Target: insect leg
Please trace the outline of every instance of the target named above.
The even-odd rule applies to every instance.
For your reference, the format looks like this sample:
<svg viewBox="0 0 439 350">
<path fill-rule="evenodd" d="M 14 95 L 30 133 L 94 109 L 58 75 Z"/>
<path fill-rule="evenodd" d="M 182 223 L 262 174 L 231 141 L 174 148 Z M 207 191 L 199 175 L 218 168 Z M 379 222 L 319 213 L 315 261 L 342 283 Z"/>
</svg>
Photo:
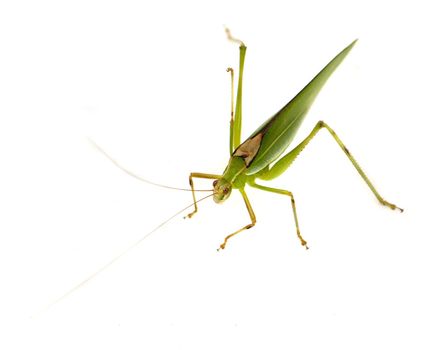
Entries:
<svg viewBox="0 0 439 350">
<path fill-rule="evenodd" d="M 240 189 L 240 192 L 243 198 L 248 212 L 251 220 L 251 223 L 234 232 L 226 237 L 225 238 L 223 243 L 221 244 L 219 249 L 224 249 L 227 243 L 227 242 L 231 237 L 236 235 L 242 231 L 249 229 L 255 225 L 256 223 L 256 217 L 252 208 L 250 202 L 244 189 Z"/>
<path fill-rule="evenodd" d="M 239 70 L 238 85 L 237 92 L 235 113 L 233 122 L 230 129 L 233 135 L 233 150 L 237 148 L 241 143 L 241 136 L 242 114 L 242 89 L 243 73 L 245 58 L 246 51 L 246 47 L 244 43 L 240 40 L 235 38 L 231 35 L 230 30 L 226 29 L 226 32 L 228 39 L 234 42 L 239 43 L 240 57 Z"/>
<path fill-rule="evenodd" d="M 229 147 L 229 151 L 230 155 L 232 155 L 234 150 L 233 139 L 234 131 L 233 133 L 234 127 L 234 72 L 233 68 L 229 67 L 228 69 L 227 67 L 227 72 L 230 72 L 231 76 L 231 113 L 230 126 Z"/>
<path fill-rule="evenodd" d="M 190 173 L 189 180 L 190 185 L 192 193 L 192 195 L 194 203 L 194 211 L 188 214 L 185 218 L 190 218 L 198 211 L 197 202 L 195 195 L 195 190 L 193 182 L 193 178 L 212 179 L 218 179 L 222 176 L 218 175 L 212 174 L 198 173 L 197 173 L 193 172 L 195 173 Z"/>
<path fill-rule="evenodd" d="M 257 184 L 253 181 L 248 183 L 250 184 L 249 185 L 253 187 L 261 190 L 279 194 L 289 196 L 291 200 L 291 204 L 292 206 L 295 223 L 297 235 L 302 245 L 306 247 L 307 250 L 308 248 L 307 243 L 303 238 L 300 232 L 296 207 L 294 197 L 292 193 L 292 192 L 286 190 L 280 189 L 264 186 Z"/>
<path fill-rule="evenodd" d="M 393 210 L 397 209 L 402 212 L 404 210 L 387 201 L 380 195 L 362 169 L 332 128 L 330 128 L 324 121 L 319 121 L 309 135 L 295 148 L 283 157 L 266 172 L 259 177 L 264 180 L 270 180 L 275 178 L 282 174 L 292 163 L 300 153 L 317 133 L 323 128 L 326 128 L 349 159 L 360 175 L 381 204 L 390 208 Z"/>
</svg>

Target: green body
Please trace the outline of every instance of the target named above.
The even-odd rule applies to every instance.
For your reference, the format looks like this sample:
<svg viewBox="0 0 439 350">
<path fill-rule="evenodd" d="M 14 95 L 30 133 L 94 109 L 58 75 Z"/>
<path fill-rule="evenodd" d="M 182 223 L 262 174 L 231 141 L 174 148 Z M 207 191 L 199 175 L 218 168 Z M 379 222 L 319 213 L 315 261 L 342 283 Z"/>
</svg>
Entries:
<svg viewBox="0 0 439 350">
<path fill-rule="evenodd" d="M 194 211 L 187 215 L 191 217 L 198 211 L 193 178 L 214 179 L 213 186 L 213 197 L 215 202 L 222 203 L 229 197 L 233 189 L 238 189 L 242 196 L 251 220 L 251 223 L 227 236 L 220 248 L 224 248 L 229 238 L 255 225 L 256 218 L 245 190 L 247 184 L 257 189 L 287 196 L 290 198 L 296 226 L 297 235 L 302 245 L 307 246 L 306 241 L 302 238 L 299 228 L 295 202 L 292 192 L 287 190 L 264 186 L 256 183 L 257 179 L 268 181 L 273 179 L 284 173 L 300 153 L 320 130 L 324 128 L 328 131 L 356 169 L 367 185 L 381 204 L 390 208 L 403 210 L 383 199 L 349 151 L 334 131 L 323 121 L 318 122 L 308 136 L 289 152 L 283 155 L 290 144 L 316 97 L 325 83 L 352 49 L 356 42 L 354 41 L 333 58 L 297 95 L 278 112 L 264 123 L 243 142 L 240 142 L 242 118 L 242 85 L 246 47 L 243 42 L 232 37 L 227 30 L 229 39 L 240 44 L 240 56 L 238 86 L 235 109 L 233 106 L 233 70 L 229 68 L 232 78 L 232 116 L 230 124 L 230 138 L 229 147 L 231 157 L 227 166 L 222 175 L 199 173 L 191 173 L 189 178 L 194 202 Z"/>
<path fill-rule="evenodd" d="M 256 217 L 244 188 L 247 184 L 257 189 L 289 197 L 291 202 L 297 235 L 303 246 L 307 247 L 307 243 L 301 236 L 295 202 L 292 192 L 287 190 L 264 186 L 256 183 L 257 179 L 268 181 L 280 176 L 293 162 L 299 154 L 323 127 L 327 130 L 348 158 L 380 203 L 392 209 L 403 210 L 383 199 L 377 191 L 349 151 L 334 131 L 323 121 L 318 122 L 307 137 L 288 153 L 279 159 L 291 142 L 317 95 L 327 80 L 340 64 L 357 41 L 353 42 L 343 50 L 318 73 L 313 80 L 277 113 L 262 125 L 248 138 L 244 142 L 240 142 L 242 114 L 242 90 L 243 72 L 246 48 L 242 41 L 233 38 L 227 29 L 229 39 L 240 44 L 240 57 L 238 87 L 236 99 L 236 105 L 234 109 L 232 97 L 232 116 L 230 124 L 230 132 L 229 147 L 231 157 L 223 175 L 192 172 L 189 177 L 193 200 L 194 210 L 186 216 L 191 217 L 198 211 L 193 178 L 214 179 L 212 195 L 203 198 L 213 197 L 216 203 L 224 202 L 230 195 L 233 189 L 238 189 L 245 203 L 251 222 L 240 229 L 228 235 L 220 246 L 221 249 L 225 248 L 228 239 L 245 230 L 254 226 L 256 222 Z M 58 301 L 71 293 L 118 259 L 175 216 L 182 212 L 182 210 L 157 227 L 98 271 L 65 294 Z M 138 179 L 154 185 L 157 185 L 134 174 L 123 168 L 98 147 L 112 162 L 130 175 Z M 232 78 L 232 95 L 233 97 L 233 70 L 229 68 Z M 158 185 L 162 187 L 173 188 L 173 187 Z"/>
<path fill-rule="evenodd" d="M 233 133 L 234 150 L 222 177 L 217 183 L 218 190 L 214 201 L 220 202 L 226 199 L 230 193 L 230 189 L 223 194 L 224 189 L 230 187 L 242 189 L 249 180 L 259 177 L 263 179 L 265 174 L 269 173 L 269 166 L 282 155 L 292 141 L 295 135 L 316 97 L 325 83 L 347 55 L 355 44 L 355 40 L 332 60 L 289 102 L 278 112 L 266 121 L 241 144 L 239 138 L 241 126 L 241 93 L 243 64 L 246 48 L 242 44 L 240 48 L 240 72 L 235 122 Z M 246 164 L 244 155 L 238 155 L 240 149 L 248 140 L 253 139 L 256 135 L 260 135 L 260 140 L 253 145 L 254 157 Z M 271 173 L 271 178 L 281 175 L 286 168 L 275 174 Z"/>
<path fill-rule="evenodd" d="M 350 51 L 354 45 L 356 41 L 354 41 L 340 53 L 318 73 L 312 81 L 307 85 L 286 105 L 277 113 L 253 133 L 250 137 L 262 131 L 264 134 L 260 148 L 255 158 L 245 173 L 249 175 L 255 174 L 274 161 L 282 154 L 292 141 L 297 131 L 316 97 L 325 83 Z"/>
</svg>

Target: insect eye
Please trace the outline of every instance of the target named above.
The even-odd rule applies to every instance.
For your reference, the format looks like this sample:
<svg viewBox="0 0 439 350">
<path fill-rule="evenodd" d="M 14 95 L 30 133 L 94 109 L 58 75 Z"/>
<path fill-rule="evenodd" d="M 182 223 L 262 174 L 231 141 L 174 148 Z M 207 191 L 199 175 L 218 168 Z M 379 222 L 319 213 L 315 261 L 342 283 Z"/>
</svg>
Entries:
<svg viewBox="0 0 439 350">
<path fill-rule="evenodd" d="M 217 181 L 219 180 L 215 180 L 213 183 L 214 188 L 217 184 L 219 182 Z"/>
<path fill-rule="evenodd" d="M 229 188 L 224 188 L 223 191 L 224 194 L 227 194 L 229 192 Z"/>
</svg>

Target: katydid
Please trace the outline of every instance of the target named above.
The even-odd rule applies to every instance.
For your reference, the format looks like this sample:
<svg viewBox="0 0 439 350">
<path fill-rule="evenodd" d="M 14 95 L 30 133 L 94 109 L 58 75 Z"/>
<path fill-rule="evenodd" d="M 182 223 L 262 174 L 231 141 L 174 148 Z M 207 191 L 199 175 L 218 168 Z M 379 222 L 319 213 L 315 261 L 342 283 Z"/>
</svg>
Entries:
<svg viewBox="0 0 439 350">
<path fill-rule="evenodd" d="M 233 69 L 228 68 L 232 79 L 232 107 L 230 125 L 230 159 L 222 175 L 194 172 L 190 174 L 189 179 L 194 202 L 194 210 L 186 216 L 190 218 L 198 211 L 193 178 L 214 179 L 213 186 L 213 198 L 216 203 L 221 203 L 228 199 L 233 189 L 237 189 L 241 194 L 250 217 L 250 223 L 225 237 L 219 249 L 224 249 L 230 238 L 245 230 L 253 227 L 256 223 L 256 217 L 245 190 L 246 184 L 257 189 L 287 196 L 290 198 L 295 222 L 296 233 L 302 245 L 308 249 L 307 242 L 303 239 L 299 227 L 296 206 L 292 192 L 282 189 L 269 187 L 259 184 L 256 180 L 270 181 L 283 174 L 301 152 L 321 129 L 325 128 L 338 144 L 381 204 L 394 210 L 399 209 L 402 213 L 402 209 L 384 199 L 377 191 L 349 151 L 334 131 L 323 121 L 319 121 L 308 136 L 289 152 L 279 159 L 290 144 L 320 90 L 328 79 L 352 49 L 356 42 L 355 40 L 337 55 L 289 102 L 278 112 L 266 121 L 241 143 L 242 103 L 242 95 L 243 75 L 246 47 L 242 41 L 231 36 L 230 31 L 225 29 L 230 40 L 239 44 L 239 69 L 238 84 L 235 107 L 233 101 Z"/>
<path fill-rule="evenodd" d="M 185 217 L 191 218 L 198 210 L 198 203 L 210 197 L 217 203 L 221 203 L 228 199 L 234 188 L 240 191 L 250 218 L 250 223 L 225 237 L 219 249 L 224 249 L 229 239 L 241 232 L 252 227 L 256 224 L 256 217 L 245 190 L 246 184 L 257 189 L 287 196 L 291 202 L 296 232 L 301 244 L 308 249 L 307 244 L 300 233 L 295 202 L 292 192 L 284 189 L 269 187 L 256 183 L 256 180 L 270 181 L 284 173 L 301 152 L 321 129 L 325 128 L 338 144 L 367 185 L 381 204 L 393 210 L 404 210 L 387 201 L 380 195 L 346 147 L 334 131 L 324 121 L 319 121 L 306 138 L 290 151 L 281 157 L 292 141 L 297 131 L 320 90 L 328 79 L 348 54 L 355 44 L 355 40 L 337 55 L 289 102 L 278 112 L 259 127 L 241 144 L 242 100 L 242 85 L 246 46 L 242 41 L 231 36 L 230 32 L 226 30 L 229 40 L 239 43 L 239 68 L 238 85 L 235 106 L 233 83 L 234 73 L 232 68 L 226 69 L 231 73 L 232 87 L 232 100 L 229 147 L 230 159 L 222 175 L 194 172 L 189 175 L 190 189 L 179 188 L 158 184 L 142 178 L 123 167 L 92 141 L 96 148 L 100 151 L 118 167 L 129 175 L 148 184 L 176 190 L 192 191 L 193 204 L 179 211 L 146 234 L 98 270 L 48 306 L 49 307 L 60 301 L 72 293 L 119 259 L 157 230 L 182 212 L 193 206 L 194 210 Z M 193 178 L 208 179 L 213 179 L 213 190 L 195 190 Z M 210 192 L 212 193 L 196 201 L 195 192 Z"/>
</svg>

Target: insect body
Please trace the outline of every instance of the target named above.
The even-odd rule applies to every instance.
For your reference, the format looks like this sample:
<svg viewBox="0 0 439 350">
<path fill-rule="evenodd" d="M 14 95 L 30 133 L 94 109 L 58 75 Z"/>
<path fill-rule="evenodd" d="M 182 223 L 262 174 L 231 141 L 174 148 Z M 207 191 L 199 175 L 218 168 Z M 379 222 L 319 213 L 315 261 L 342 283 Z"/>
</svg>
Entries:
<svg viewBox="0 0 439 350">
<path fill-rule="evenodd" d="M 261 185 L 255 182 L 259 179 L 269 181 L 283 174 L 321 128 L 327 129 L 346 155 L 381 204 L 393 209 L 403 210 L 383 199 L 335 132 L 324 121 L 319 121 L 308 136 L 292 150 L 279 159 L 291 142 L 320 90 L 328 79 L 352 49 L 356 42 L 352 42 L 336 56 L 289 102 L 277 113 L 265 122 L 241 144 L 242 98 L 242 82 L 246 48 L 243 42 L 232 37 L 227 29 L 228 39 L 240 43 L 240 60 L 236 107 L 233 106 L 233 70 L 229 68 L 232 78 L 232 109 L 230 125 L 230 160 L 222 175 L 199 173 L 191 173 L 189 179 L 194 201 L 194 211 L 187 216 L 192 217 L 198 210 L 196 200 L 193 178 L 214 179 L 213 186 L 213 198 L 216 203 L 222 203 L 229 197 L 233 189 L 237 189 L 241 193 L 251 220 L 249 224 L 230 234 L 226 238 L 219 248 L 224 249 L 229 239 L 242 231 L 253 227 L 256 222 L 256 218 L 245 190 L 246 185 L 262 190 L 283 195 L 290 197 L 295 221 L 297 235 L 302 245 L 308 248 L 299 230 L 296 207 L 293 195 L 290 191 Z"/>
<path fill-rule="evenodd" d="M 303 246 L 307 247 L 307 243 L 302 237 L 299 228 L 295 202 L 292 193 L 287 190 L 269 187 L 256 183 L 258 179 L 268 181 L 280 176 L 293 162 L 299 154 L 322 128 L 326 128 L 346 155 L 381 204 L 392 209 L 403 210 L 383 199 L 343 143 L 332 129 L 324 121 L 319 121 L 307 137 L 292 150 L 279 159 L 292 141 L 298 129 L 317 95 L 324 84 L 347 55 L 355 44 L 356 40 L 345 48 L 331 61 L 289 102 L 277 113 L 264 123 L 241 144 L 242 96 L 242 81 L 246 47 L 243 42 L 232 37 L 227 29 L 228 39 L 240 43 L 240 62 L 237 95 L 235 109 L 233 101 L 233 70 L 229 67 L 232 79 L 232 109 L 230 125 L 230 160 L 222 175 L 199 173 L 191 173 L 189 178 L 193 201 L 194 210 L 186 217 L 192 217 L 198 210 L 197 203 L 212 196 L 216 203 L 222 203 L 229 197 L 233 189 L 237 189 L 243 197 L 251 222 L 240 229 L 226 236 L 219 248 L 224 249 L 229 239 L 242 231 L 253 227 L 256 222 L 256 218 L 245 190 L 246 184 L 261 190 L 288 196 L 291 200 L 297 235 Z M 187 206 L 149 232 L 102 267 L 48 306 L 52 306 L 69 295 L 89 281 L 111 265 L 161 227 L 188 208 Z M 212 190 L 194 190 L 193 178 L 213 179 L 213 193 L 197 201 L 195 195 L 195 191 L 210 192 Z M 129 175 L 137 179 L 152 185 L 178 190 L 188 190 L 163 185 L 152 182 L 136 175 L 123 167 L 92 141 L 96 148 L 100 151 L 118 167 Z"/>
</svg>

